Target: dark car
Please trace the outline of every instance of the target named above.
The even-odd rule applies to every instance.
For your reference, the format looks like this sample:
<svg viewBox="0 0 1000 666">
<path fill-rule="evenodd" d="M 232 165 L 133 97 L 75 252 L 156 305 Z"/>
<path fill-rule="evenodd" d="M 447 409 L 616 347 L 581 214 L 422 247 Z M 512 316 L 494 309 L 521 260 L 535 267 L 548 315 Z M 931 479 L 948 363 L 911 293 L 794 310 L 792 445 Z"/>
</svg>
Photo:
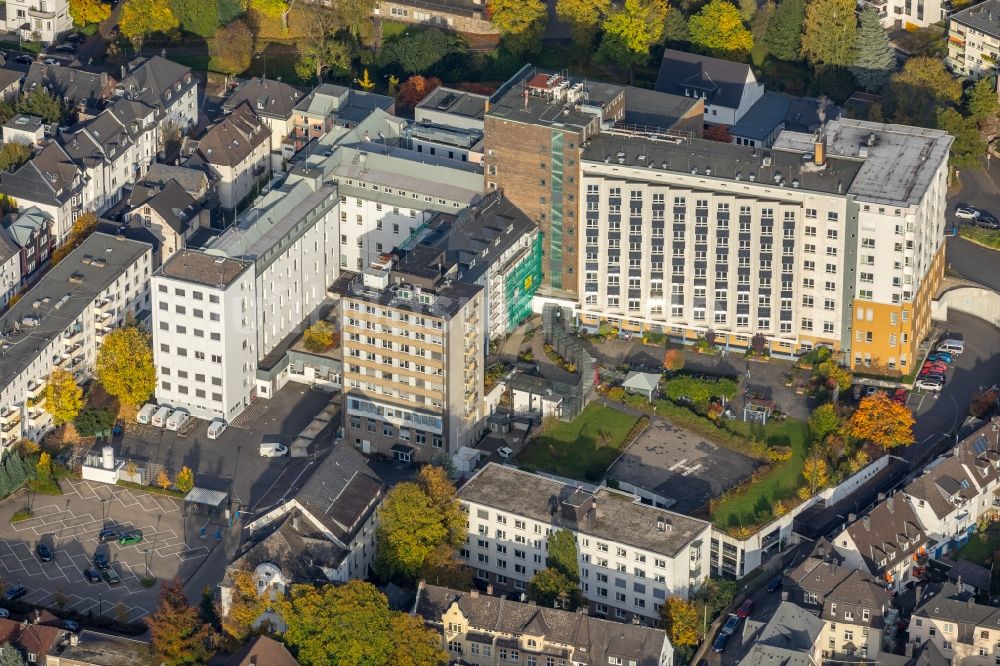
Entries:
<svg viewBox="0 0 1000 666">
<path fill-rule="evenodd" d="M 74 33 L 66 36 L 65 41 L 76 44 L 80 44 L 86 41 L 86 36 L 78 33 Z"/>
<path fill-rule="evenodd" d="M 38 543 L 36 546 L 36 553 L 42 562 L 51 562 L 53 559 L 53 554 L 51 549 L 46 544 L 42 543 Z"/>
<path fill-rule="evenodd" d="M 741 619 L 745 619 L 749 616 L 753 609 L 754 605 L 753 600 L 748 598 L 739 607 L 736 612 L 737 617 Z"/>
<path fill-rule="evenodd" d="M 975 219 L 974 224 L 982 228 L 991 229 L 1000 229 L 1000 220 L 989 214 L 984 213 Z"/>
<path fill-rule="evenodd" d="M 739 626 L 741 619 L 738 615 L 730 613 L 727 620 L 720 631 L 727 636 L 733 634 Z"/>
<path fill-rule="evenodd" d="M 765 589 L 767 592 L 772 593 L 776 591 L 783 586 L 783 575 L 778 575 L 773 578 L 766 584 Z"/>
<path fill-rule="evenodd" d="M 101 570 L 105 570 L 109 568 L 110 564 L 109 558 L 106 554 L 102 553 L 95 553 L 93 558 L 93 562 L 97 568 Z"/>
<path fill-rule="evenodd" d="M 116 541 L 119 539 L 120 535 L 118 528 L 114 527 L 106 527 L 101 529 L 98 538 L 100 542 L 104 543 Z"/>
<path fill-rule="evenodd" d="M 53 49 L 54 52 L 60 53 L 75 54 L 78 50 L 76 45 L 70 43 L 66 43 L 58 46 Z"/>
<path fill-rule="evenodd" d="M 23 585 L 16 585 L 11 587 L 6 591 L 5 598 L 8 601 L 14 601 L 20 599 L 28 594 L 28 589 Z"/>
<path fill-rule="evenodd" d="M 108 568 L 102 571 L 102 576 L 105 581 L 110 585 L 114 586 L 115 585 L 121 584 L 121 580 L 115 569 Z"/>
<path fill-rule="evenodd" d="M 921 374 L 920 379 L 931 381 L 943 384 L 945 383 L 946 379 L 945 375 L 938 373 L 929 373 L 927 374 Z"/>
<path fill-rule="evenodd" d="M 100 572 L 93 568 L 88 568 L 83 571 L 86 580 L 91 583 L 96 583 L 100 582 L 101 578 Z"/>
<path fill-rule="evenodd" d="M 113 427 L 112 431 L 112 435 L 115 437 L 121 436 L 123 433 L 123 421 L 116 421 Z"/>
<path fill-rule="evenodd" d="M 719 633 L 716 637 L 712 644 L 712 648 L 714 652 L 719 653 L 723 652 L 725 648 L 729 638 L 730 634 Z"/>
<path fill-rule="evenodd" d="M 23 64 L 31 64 L 34 60 L 33 56 L 25 55 L 20 55 L 13 58 L 13 62 Z"/>
</svg>

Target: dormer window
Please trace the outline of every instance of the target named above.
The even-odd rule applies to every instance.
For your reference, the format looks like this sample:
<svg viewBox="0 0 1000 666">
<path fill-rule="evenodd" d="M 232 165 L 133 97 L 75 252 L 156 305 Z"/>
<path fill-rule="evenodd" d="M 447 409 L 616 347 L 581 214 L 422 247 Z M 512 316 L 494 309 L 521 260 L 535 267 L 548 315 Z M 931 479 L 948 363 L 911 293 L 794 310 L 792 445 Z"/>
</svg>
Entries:
<svg viewBox="0 0 1000 666">
<path fill-rule="evenodd" d="M 835 616 L 837 613 L 837 605 L 836 603 L 832 603 L 830 613 L 831 611 L 831 615 Z"/>
<path fill-rule="evenodd" d="M 535 649 L 537 649 L 537 642 L 534 638 L 529 638 L 526 643 L 528 648 Z"/>
</svg>

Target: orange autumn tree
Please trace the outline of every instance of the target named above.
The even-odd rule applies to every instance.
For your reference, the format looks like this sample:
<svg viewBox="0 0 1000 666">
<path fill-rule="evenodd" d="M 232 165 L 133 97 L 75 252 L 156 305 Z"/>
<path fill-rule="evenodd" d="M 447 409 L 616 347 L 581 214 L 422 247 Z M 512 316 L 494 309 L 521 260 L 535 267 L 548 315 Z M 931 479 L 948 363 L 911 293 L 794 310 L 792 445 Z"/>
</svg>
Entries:
<svg viewBox="0 0 1000 666">
<path fill-rule="evenodd" d="M 683 368 L 685 364 L 685 360 L 683 351 L 678 349 L 670 349 L 665 352 L 663 362 L 663 366 L 664 370 L 674 372 L 678 371 Z"/>
<path fill-rule="evenodd" d="M 850 437 L 871 442 L 883 449 L 887 449 L 911 443 L 913 439 L 912 428 L 915 421 L 910 410 L 903 405 L 892 400 L 882 391 L 860 401 L 860 405 L 847 423 L 846 432 Z"/>
<path fill-rule="evenodd" d="M 426 78 L 421 75 L 412 75 L 399 87 L 398 98 L 401 105 L 408 108 L 413 108 L 436 88 L 442 84 L 441 80 L 435 77 Z"/>
</svg>

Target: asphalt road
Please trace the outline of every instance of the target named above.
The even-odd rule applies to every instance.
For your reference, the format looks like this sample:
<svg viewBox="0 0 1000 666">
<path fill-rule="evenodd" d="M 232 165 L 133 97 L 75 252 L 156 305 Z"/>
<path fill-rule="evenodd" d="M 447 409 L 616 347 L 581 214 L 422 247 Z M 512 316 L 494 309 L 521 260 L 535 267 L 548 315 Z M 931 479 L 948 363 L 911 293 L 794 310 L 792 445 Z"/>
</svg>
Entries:
<svg viewBox="0 0 1000 666">
<path fill-rule="evenodd" d="M 1000 253 L 969 242 L 959 237 L 950 237 L 947 242 L 947 252 L 946 257 L 951 271 L 961 276 L 982 284 L 1000 292 Z M 997 165 L 992 165 L 990 169 L 966 170 L 961 173 L 962 189 L 948 198 L 948 224 L 955 222 L 953 212 L 958 205 L 966 204 L 1000 216 L 1000 159 Z"/>
</svg>

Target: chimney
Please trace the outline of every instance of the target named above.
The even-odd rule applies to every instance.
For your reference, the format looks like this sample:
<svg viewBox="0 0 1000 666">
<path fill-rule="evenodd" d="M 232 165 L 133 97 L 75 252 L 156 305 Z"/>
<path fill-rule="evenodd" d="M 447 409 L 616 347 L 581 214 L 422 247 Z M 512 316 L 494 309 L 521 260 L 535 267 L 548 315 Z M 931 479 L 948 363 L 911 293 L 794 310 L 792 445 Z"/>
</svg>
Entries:
<svg viewBox="0 0 1000 666">
<path fill-rule="evenodd" d="M 494 592 L 493 584 L 491 583 L 487 583 L 486 588 L 486 594 L 490 596 L 493 596 Z"/>
<path fill-rule="evenodd" d="M 967 603 L 969 608 L 973 608 L 975 605 L 975 597 L 970 595 L 967 601 Z"/>
<path fill-rule="evenodd" d="M 478 599 L 479 595 L 479 591 L 477 589 L 474 589 L 470 590 L 470 597 L 473 599 Z"/>
<path fill-rule="evenodd" d="M 867 515 L 862 518 L 862 519 L 864 527 L 866 531 L 870 530 L 870 517 Z"/>
<path fill-rule="evenodd" d="M 294 531 L 299 532 L 300 530 L 300 515 L 297 510 L 292 512 L 292 527 Z"/>
<path fill-rule="evenodd" d="M 962 588 L 962 576 L 959 574 L 957 578 L 957 587 L 961 592 Z"/>
<path fill-rule="evenodd" d="M 886 498 L 886 494 L 884 492 L 881 492 L 877 493 L 877 501 L 881 502 L 882 501 Z"/>
<path fill-rule="evenodd" d="M 783 589 L 781 593 L 781 597 L 782 601 L 788 601 L 789 599 L 789 594 L 787 589 Z"/>
<path fill-rule="evenodd" d="M 849 513 L 848 516 L 848 523 L 852 523 L 856 521 L 857 517 L 855 513 Z"/>
<path fill-rule="evenodd" d="M 890 513 L 894 513 L 894 498 L 890 496 L 885 500 L 887 508 Z"/>
<path fill-rule="evenodd" d="M 100 76 L 100 80 L 102 87 L 106 86 L 108 81 L 108 76 L 107 72 L 101 72 Z"/>
<path fill-rule="evenodd" d="M 826 136 L 823 130 L 818 131 L 814 141 L 814 151 L 813 159 L 815 166 L 824 166 L 826 158 Z"/>
<path fill-rule="evenodd" d="M 249 659 L 249 666 L 257 666 L 257 656 L 255 655 L 251 655 Z"/>
</svg>

